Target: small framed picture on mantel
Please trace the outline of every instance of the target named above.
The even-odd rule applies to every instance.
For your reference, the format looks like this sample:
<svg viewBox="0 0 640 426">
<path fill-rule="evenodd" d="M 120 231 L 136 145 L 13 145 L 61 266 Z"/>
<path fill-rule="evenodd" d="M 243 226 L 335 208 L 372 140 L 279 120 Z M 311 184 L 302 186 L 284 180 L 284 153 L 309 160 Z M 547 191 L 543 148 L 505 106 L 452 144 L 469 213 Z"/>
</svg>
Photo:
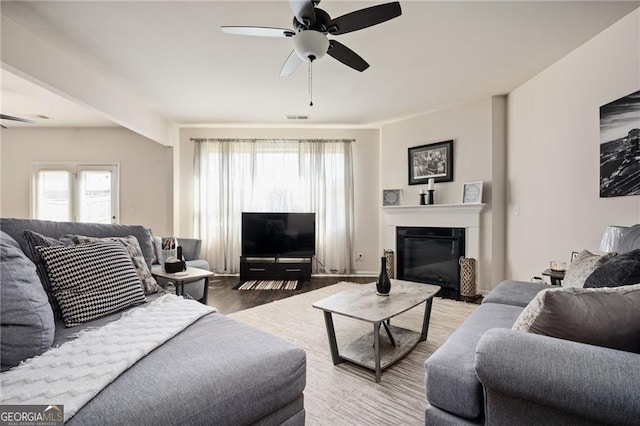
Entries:
<svg viewBox="0 0 640 426">
<path fill-rule="evenodd" d="M 482 197 L 483 181 L 478 181 L 476 182 L 464 183 L 463 186 L 462 203 L 482 203 Z"/>
<path fill-rule="evenodd" d="M 398 189 L 386 189 L 388 190 L 383 190 L 383 206 L 398 206 L 400 203 L 400 195 L 401 191 Z"/>
</svg>

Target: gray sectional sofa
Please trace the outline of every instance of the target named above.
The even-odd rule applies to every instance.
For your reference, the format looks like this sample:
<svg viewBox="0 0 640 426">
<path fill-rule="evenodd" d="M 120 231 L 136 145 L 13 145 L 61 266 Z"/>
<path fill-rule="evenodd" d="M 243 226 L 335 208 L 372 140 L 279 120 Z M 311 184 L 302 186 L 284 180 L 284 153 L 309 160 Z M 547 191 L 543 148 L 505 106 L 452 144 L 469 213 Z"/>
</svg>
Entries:
<svg viewBox="0 0 640 426">
<path fill-rule="evenodd" d="M 459 425 L 463 424 L 512 425 L 543 424 L 571 425 L 604 424 L 628 425 L 640 423 L 640 318 L 637 314 L 640 310 L 640 285 L 628 285 L 617 290 L 635 297 L 627 307 L 629 311 L 611 313 L 609 319 L 607 312 L 593 313 L 612 321 L 614 325 L 588 325 L 593 316 L 588 313 L 577 323 L 594 329 L 585 331 L 587 338 L 600 334 L 616 336 L 621 328 L 630 331 L 623 338 L 633 346 L 633 351 L 615 349 L 511 329 L 524 310 L 532 312 L 532 305 L 551 295 L 595 293 L 614 291 L 610 288 L 602 289 L 571 289 L 530 282 L 506 281 L 501 283 L 484 298 L 483 302 L 434 354 L 425 361 L 426 396 L 428 401 L 425 416 L 425 425 Z M 624 237 L 623 251 L 638 258 L 640 246 L 640 225 L 634 225 Z M 561 333 L 572 331 L 569 326 L 555 324 Z"/>
<path fill-rule="evenodd" d="M 237 322 L 217 312 L 206 314 L 137 362 L 104 388 L 67 422 L 71 425 L 125 424 L 150 425 L 303 425 L 305 421 L 303 396 L 306 380 L 306 354 L 297 345 Z M 22 232 L 27 229 L 51 238 L 59 238 L 69 234 L 77 234 L 94 237 L 119 237 L 133 235 L 137 238 L 145 260 L 150 267 L 153 254 L 150 231 L 142 226 L 104 225 L 1 218 L 0 223 L 2 254 L 2 275 L 0 279 L 2 294 L 2 331 L 1 342 L 3 371 L 0 377 L 13 371 L 4 369 L 17 363 L 16 354 L 46 351 L 49 346 L 54 348 L 76 339 L 79 331 L 102 327 L 119 318 L 132 308 L 95 319 L 76 327 L 65 327 L 61 320 L 54 320 L 51 307 L 35 272 L 35 267 L 25 255 L 28 244 Z M 144 306 L 161 297 L 158 293 L 146 294 Z M 50 403 L 65 403 L 57 400 Z"/>
</svg>

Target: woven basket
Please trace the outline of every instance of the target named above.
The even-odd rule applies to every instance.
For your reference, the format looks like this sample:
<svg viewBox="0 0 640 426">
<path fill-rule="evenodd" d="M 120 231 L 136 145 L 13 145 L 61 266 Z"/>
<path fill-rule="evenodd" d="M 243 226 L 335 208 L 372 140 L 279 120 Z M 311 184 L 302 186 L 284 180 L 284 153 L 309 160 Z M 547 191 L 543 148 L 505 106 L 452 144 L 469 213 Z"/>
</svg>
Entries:
<svg viewBox="0 0 640 426">
<path fill-rule="evenodd" d="M 473 258 L 469 258 L 461 257 L 459 261 L 461 268 L 460 276 L 461 296 L 466 297 L 472 297 L 476 296 L 476 260 Z"/>
</svg>

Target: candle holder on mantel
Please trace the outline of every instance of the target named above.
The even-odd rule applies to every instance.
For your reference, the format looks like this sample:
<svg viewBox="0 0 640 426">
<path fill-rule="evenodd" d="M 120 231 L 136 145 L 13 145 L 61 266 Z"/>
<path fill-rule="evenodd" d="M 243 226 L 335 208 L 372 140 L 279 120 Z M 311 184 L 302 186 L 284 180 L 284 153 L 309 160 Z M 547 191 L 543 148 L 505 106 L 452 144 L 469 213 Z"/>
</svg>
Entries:
<svg viewBox="0 0 640 426">
<path fill-rule="evenodd" d="M 420 205 L 433 205 L 434 203 L 434 191 L 433 189 L 429 189 L 427 190 L 421 190 L 419 194 L 420 198 Z"/>
<path fill-rule="evenodd" d="M 434 180 L 435 179 L 432 178 L 428 179 L 428 184 L 426 192 L 424 189 L 420 190 L 420 205 L 433 205 L 434 203 Z"/>
<path fill-rule="evenodd" d="M 429 189 L 428 191 L 427 189 L 427 205 L 433 205 L 434 203 L 434 191 L 433 189 Z"/>
</svg>

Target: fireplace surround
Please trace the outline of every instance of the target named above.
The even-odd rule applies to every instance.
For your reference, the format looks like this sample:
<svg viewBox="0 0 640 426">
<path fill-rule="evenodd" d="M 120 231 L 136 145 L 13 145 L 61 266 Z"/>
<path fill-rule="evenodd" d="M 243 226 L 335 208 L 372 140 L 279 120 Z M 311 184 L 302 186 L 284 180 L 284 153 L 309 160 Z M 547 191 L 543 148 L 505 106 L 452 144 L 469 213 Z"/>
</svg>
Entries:
<svg viewBox="0 0 640 426">
<path fill-rule="evenodd" d="M 396 227 L 432 227 L 463 228 L 465 232 L 465 257 L 477 259 L 477 269 L 476 273 L 480 288 L 484 281 L 489 281 L 491 271 L 484 267 L 487 263 L 487 253 L 481 254 L 481 213 L 486 204 L 476 203 L 469 203 L 465 204 L 439 204 L 427 206 L 416 205 L 396 206 L 386 206 L 382 208 L 382 220 L 383 224 L 382 239 L 382 249 L 397 250 L 396 239 Z M 396 271 L 398 262 L 396 253 Z"/>
</svg>

